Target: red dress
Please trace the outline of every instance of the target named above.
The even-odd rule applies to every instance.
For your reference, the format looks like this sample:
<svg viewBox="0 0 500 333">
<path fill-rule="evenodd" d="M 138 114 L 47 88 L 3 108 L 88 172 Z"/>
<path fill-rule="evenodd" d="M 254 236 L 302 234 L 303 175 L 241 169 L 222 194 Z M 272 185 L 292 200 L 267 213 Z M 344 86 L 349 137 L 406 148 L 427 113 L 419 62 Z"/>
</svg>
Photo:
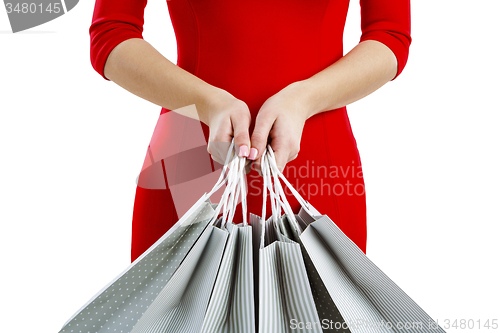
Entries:
<svg viewBox="0 0 500 333">
<path fill-rule="evenodd" d="M 168 9 L 176 36 L 178 56 L 177 65 L 213 85 L 226 90 L 236 97 L 246 102 L 254 120 L 259 109 L 265 100 L 292 82 L 305 79 L 324 69 L 343 56 L 343 32 L 349 0 L 167 0 Z M 307 120 L 303 131 L 300 153 L 294 161 L 288 163 L 284 173 L 297 190 L 321 213 L 327 215 L 366 253 L 366 207 L 364 185 L 359 154 L 345 107 L 318 114 Z M 91 39 L 91 62 L 94 69 L 106 79 L 103 72 L 105 62 L 112 49 L 121 42 L 130 38 L 142 38 L 145 0 L 96 0 L 92 23 L 89 30 Z M 411 41 L 410 32 L 410 0 L 360 0 L 362 32 L 360 40 L 376 40 L 388 46 L 398 59 L 398 76 L 405 66 Z M 137 187 L 132 224 L 132 261 L 150 246 L 174 224 L 178 218 L 169 189 L 160 190 Z M 260 215 L 262 202 L 259 196 L 249 196 L 248 211 Z M 254 169 L 248 176 L 253 182 L 249 190 L 262 185 Z M 293 209 L 298 209 L 298 202 L 292 197 L 288 197 Z M 202 124 L 207 139 L 208 127 Z M 162 107 L 161 113 L 170 111 Z"/>
</svg>

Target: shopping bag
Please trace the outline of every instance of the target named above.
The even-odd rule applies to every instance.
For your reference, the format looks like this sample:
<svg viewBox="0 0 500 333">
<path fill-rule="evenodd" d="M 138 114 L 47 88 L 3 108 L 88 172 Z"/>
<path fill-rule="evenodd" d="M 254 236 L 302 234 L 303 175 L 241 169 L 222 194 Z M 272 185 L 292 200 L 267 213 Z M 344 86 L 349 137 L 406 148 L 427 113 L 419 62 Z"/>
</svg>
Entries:
<svg viewBox="0 0 500 333">
<path fill-rule="evenodd" d="M 165 234 L 112 281 L 102 289 L 94 296 L 64 324 L 60 332 L 97 332 L 120 327 L 132 327 L 137 322 L 139 313 L 137 309 L 146 309 L 155 298 L 148 295 L 156 295 L 161 290 L 185 257 L 205 228 L 214 211 L 208 200 L 197 203 L 199 207 L 188 214 L 183 221 L 179 221 Z M 120 315 L 118 320 L 112 319 Z"/>
<path fill-rule="evenodd" d="M 207 302 L 211 292 L 210 279 L 205 280 L 202 275 L 213 276 L 212 284 L 217 273 L 228 232 L 213 227 L 222 205 L 215 205 L 210 202 L 210 196 L 214 193 L 236 173 L 236 162 L 232 143 L 224 166 L 218 181 L 210 192 L 205 194 L 156 242 L 132 263 L 120 274 L 93 297 L 65 323 L 60 332 L 100 332 L 109 331 L 130 332 L 141 321 L 140 329 L 147 321 L 143 316 L 153 304 L 152 312 L 165 294 L 169 295 L 172 308 L 179 309 L 179 304 L 184 305 L 192 293 L 193 288 L 191 282 L 188 286 L 187 281 L 197 282 L 209 292 L 204 294 Z M 227 197 L 228 186 L 223 194 Z M 167 293 L 174 288 L 175 293 Z M 210 260 L 204 260 L 208 255 Z"/>
<path fill-rule="evenodd" d="M 134 333 L 145 332 L 199 332 L 202 321 L 219 267 L 228 233 L 210 224 L 205 230 L 200 238 L 193 247 L 184 261 L 173 275 L 166 285 L 159 293 L 152 303 L 141 316 L 137 323 L 130 332 Z"/>
<path fill-rule="evenodd" d="M 264 192 L 262 215 L 260 219 L 261 226 L 261 235 L 259 257 L 259 333 L 318 332 L 322 332 L 317 312 L 299 244 L 288 237 L 281 226 L 282 222 L 280 215 L 281 206 L 274 194 L 270 181 L 270 175 L 263 166 L 262 171 L 264 182 Z M 266 195 L 269 189 L 272 213 L 269 219 L 265 221 L 266 211 Z M 310 324 L 304 326 L 294 325 L 294 321 Z M 252 214 L 251 219 L 256 220 L 260 218 Z M 260 163 L 266 165 L 266 156 Z"/>
<path fill-rule="evenodd" d="M 210 238 L 206 247 L 198 246 L 199 241 L 160 294 L 146 311 L 132 331 L 132 333 L 154 332 L 198 332 L 203 331 L 214 332 L 228 330 L 234 332 L 251 332 L 254 319 L 252 315 L 253 305 L 252 276 L 248 266 L 252 267 L 248 244 L 252 241 L 245 236 L 252 231 L 247 228 L 244 214 L 244 227 L 233 225 L 232 222 L 239 192 L 243 194 L 245 190 L 237 186 L 243 177 L 245 158 L 236 158 L 236 166 L 230 170 L 237 170 L 237 175 L 229 176 L 228 185 L 219 205 L 224 208 L 222 217 L 215 224 L 207 226 L 207 230 L 212 229 Z M 240 255 L 239 249 L 242 248 L 242 263 L 236 262 Z M 200 258 L 189 261 L 191 254 Z M 229 234 L 229 241 L 225 244 Z M 236 269 L 235 274 L 230 274 Z"/>
<path fill-rule="evenodd" d="M 285 211 L 284 228 L 292 232 L 296 241 L 300 241 L 315 270 L 321 279 L 328 294 L 342 318 L 340 322 L 326 322 L 324 327 L 331 328 L 347 328 L 352 332 L 445 332 L 429 315 L 367 257 L 359 247 L 343 233 L 340 229 L 328 216 L 320 214 L 310 203 L 303 199 L 300 195 L 286 179 L 277 167 L 272 149 L 269 145 L 265 153 L 269 169 L 274 178 L 277 195 L 280 199 Z M 302 206 L 299 214 L 294 214 L 288 203 L 279 179 L 283 181 Z"/>
<path fill-rule="evenodd" d="M 224 218 L 221 219 L 221 227 L 228 229 L 230 234 L 224 251 L 224 255 L 200 332 L 205 333 L 255 333 L 254 287 L 253 276 L 253 248 L 252 225 L 248 224 L 246 211 L 246 189 L 243 171 L 245 160 L 241 159 L 237 196 L 240 191 L 243 217 L 243 224 L 232 224 L 234 213 L 229 216 L 228 222 L 224 225 Z M 237 208 L 233 203 L 232 212 Z"/>
</svg>

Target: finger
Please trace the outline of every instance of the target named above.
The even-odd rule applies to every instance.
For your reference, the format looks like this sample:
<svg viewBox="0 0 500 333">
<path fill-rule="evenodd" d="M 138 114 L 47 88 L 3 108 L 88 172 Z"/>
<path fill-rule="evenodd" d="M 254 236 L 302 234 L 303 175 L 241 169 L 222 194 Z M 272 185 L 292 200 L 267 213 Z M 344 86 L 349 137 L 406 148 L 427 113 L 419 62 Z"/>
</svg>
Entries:
<svg viewBox="0 0 500 333">
<path fill-rule="evenodd" d="M 214 147 L 209 150 L 212 159 L 216 162 L 222 165 L 224 165 L 225 161 L 225 156 L 227 155 L 224 153 L 224 149 L 221 148 L 221 143 L 217 142 L 209 142 L 209 147 Z M 225 150 L 226 154 L 227 153 L 227 147 Z"/>
<path fill-rule="evenodd" d="M 281 173 L 282 172 L 283 172 L 287 162 L 289 161 L 289 157 L 290 153 L 289 152 L 285 147 L 279 146 L 276 149 L 273 147 L 271 142 L 271 146 L 273 149 L 277 166 Z"/>
<path fill-rule="evenodd" d="M 253 132 L 251 138 L 251 142 L 252 148 L 248 158 L 254 160 L 260 159 L 267 145 L 269 133 L 275 121 L 275 117 L 267 113 L 260 112 L 257 116 Z"/>
<path fill-rule="evenodd" d="M 233 116 L 231 119 L 233 129 L 233 133 L 235 148 L 238 156 L 243 157 L 248 157 L 250 152 L 250 138 L 249 133 L 250 119 L 250 115 L 246 116 L 239 115 L 237 116 Z"/>
<path fill-rule="evenodd" d="M 216 146 L 218 145 L 214 145 L 213 142 L 209 141 L 207 145 L 207 150 L 210 155 L 211 159 L 218 163 L 222 165 L 225 164 L 223 163 L 225 162 L 220 159 L 219 154 L 216 149 L 215 149 L 212 147 Z"/>
<path fill-rule="evenodd" d="M 232 130 L 231 125 L 228 120 L 227 123 L 220 127 L 216 129 L 212 139 L 209 140 L 209 144 L 208 149 L 211 155 L 213 160 L 220 164 L 224 165 L 229 149 L 232 138 L 231 134 Z"/>
</svg>

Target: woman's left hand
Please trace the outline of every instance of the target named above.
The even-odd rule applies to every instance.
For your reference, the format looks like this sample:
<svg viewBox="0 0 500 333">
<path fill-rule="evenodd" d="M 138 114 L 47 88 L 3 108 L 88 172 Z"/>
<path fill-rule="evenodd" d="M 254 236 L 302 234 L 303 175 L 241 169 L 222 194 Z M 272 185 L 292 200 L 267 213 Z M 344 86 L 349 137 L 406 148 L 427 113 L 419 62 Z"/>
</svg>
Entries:
<svg viewBox="0 0 500 333">
<path fill-rule="evenodd" d="M 311 113 L 308 108 L 307 95 L 307 90 L 303 84 L 304 81 L 297 81 L 287 86 L 266 100 L 261 107 L 257 115 L 253 132 L 251 138 L 251 143 L 252 149 L 248 158 L 253 159 L 256 170 L 260 173 L 260 159 L 269 141 L 275 155 L 277 164 L 280 171 L 284 170 L 286 164 L 296 158 L 300 150 L 300 145 L 302 133 L 305 122 Z"/>
</svg>

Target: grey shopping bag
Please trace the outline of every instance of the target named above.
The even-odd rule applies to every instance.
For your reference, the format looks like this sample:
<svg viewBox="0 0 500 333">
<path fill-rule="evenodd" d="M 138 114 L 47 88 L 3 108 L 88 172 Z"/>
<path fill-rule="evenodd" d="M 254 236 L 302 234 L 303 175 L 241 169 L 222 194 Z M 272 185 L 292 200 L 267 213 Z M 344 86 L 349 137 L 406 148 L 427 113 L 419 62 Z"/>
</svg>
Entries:
<svg viewBox="0 0 500 333">
<path fill-rule="evenodd" d="M 262 218 L 252 214 L 251 219 L 260 221 L 262 230 L 259 257 L 259 333 L 322 332 L 321 326 L 313 297 L 299 244 L 289 238 L 280 227 L 281 222 L 279 217 L 280 205 L 271 197 L 272 216 L 264 223 L 267 187 L 272 194 L 273 190 L 269 185 L 268 174 L 265 167 L 261 170 L 264 178 L 264 204 Z M 264 158 L 261 165 L 266 163 Z"/>
<path fill-rule="evenodd" d="M 254 319 L 248 310 L 253 309 L 253 303 L 249 302 L 253 297 L 251 273 L 251 247 L 251 239 L 247 235 L 252 233 L 250 227 L 240 227 L 232 224 L 232 219 L 237 202 L 238 192 L 245 192 L 238 186 L 242 178 L 245 162 L 244 158 L 238 158 L 235 165 L 230 169 L 234 171 L 229 177 L 228 185 L 219 205 L 224 207 L 222 217 L 210 224 L 172 278 L 147 310 L 133 329 L 131 333 L 188 332 L 192 333 L 201 331 L 214 332 L 230 330 L 234 332 L 251 332 L 247 326 L 253 325 Z M 241 255 L 242 262 L 236 261 Z M 215 216 L 219 214 L 217 209 Z"/>
<path fill-rule="evenodd" d="M 200 238 L 193 247 L 182 264 L 141 317 L 130 333 L 191 332 L 199 332 L 221 260 L 227 238 L 229 233 L 212 225 L 206 228 Z"/>
<path fill-rule="evenodd" d="M 225 312 L 230 318 L 228 325 L 223 325 L 224 321 L 217 321 L 219 313 L 224 315 L 222 303 L 229 298 L 224 298 L 225 287 L 236 281 L 228 281 L 227 277 L 233 257 L 238 238 L 237 227 L 232 225 L 232 220 L 237 203 L 239 192 L 244 199 L 244 191 L 241 183 L 246 159 L 237 157 L 232 160 L 229 167 L 228 184 L 211 221 L 184 261 L 154 301 L 144 313 L 130 333 L 150 333 L 171 332 L 196 333 L 203 329 L 203 325 L 215 324 L 213 328 L 223 329 L 233 324 L 240 325 L 240 320 L 248 317 L 238 315 L 241 311 L 235 303 L 235 313 Z M 223 216 L 216 220 L 221 207 L 223 207 Z M 253 324 L 253 318 L 251 317 L 247 321 Z M 228 221 L 230 229 L 226 228 Z M 230 243 L 226 244 L 229 236 Z M 248 301 L 244 299 L 240 301 Z"/>
<path fill-rule="evenodd" d="M 229 224 L 230 235 L 225 249 L 223 258 L 202 327 L 200 333 L 215 333 L 221 332 L 233 333 L 255 333 L 254 295 L 253 272 L 252 225 L 239 225 Z"/>
<path fill-rule="evenodd" d="M 303 244 L 296 230 L 290 224 L 289 220 L 285 216 L 282 216 L 283 222 L 282 224 L 287 234 L 300 245 L 302 253 L 314 300 L 323 332 L 328 332 L 347 333 L 351 331 L 348 326 L 337 307 L 330 296 L 326 287 Z M 299 215 L 295 216 L 301 226 L 306 226 Z"/>
<path fill-rule="evenodd" d="M 142 314 L 142 310 L 147 308 L 165 285 L 205 229 L 214 212 L 209 200 L 196 203 L 198 207 L 182 220 L 178 222 L 170 229 L 156 242 L 112 281 L 102 289 L 68 320 L 60 331 L 61 333 L 74 332 L 103 332 L 118 329 L 129 332 Z"/>
<path fill-rule="evenodd" d="M 342 317 L 342 319 L 351 332 L 373 333 L 377 332 L 445 332 L 430 316 L 368 258 L 359 247 L 343 233 L 337 225 L 326 215 L 322 215 L 305 200 L 298 193 L 277 168 L 271 146 L 267 148 L 268 160 L 271 171 L 277 181 L 278 194 L 287 210 L 285 221 L 291 230 L 295 229 L 296 235 L 303 245 L 328 293 Z M 301 210 L 295 216 L 286 201 L 286 197 L 277 177 L 286 184 L 302 206 Z"/>
<path fill-rule="evenodd" d="M 229 214 L 225 211 L 218 225 L 221 229 L 229 231 L 229 238 L 226 244 L 223 257 L 200 332 L 205 333 L 255 333 L 255 318 L 253 260 L 253 226 L 248 224 L 247 217 L 246 194 L 246 188 L 244 172 L 245 158 L 240 157 L 237 176 L 229 187 L 230 197 L 227 201 L 229 208 Z M 243 224 L 232 224 L 235 209 L 238 203 L 236 199 L 240 193 L 243 217 Z"/>
<path fill-rule="evenodd" d="M 235 170 L 235 163 L 233 147 L 232 143 L 221 175 L 211 192 L 204 194 L 165 234 L 118 276 L 100 291 L 66 322 L 60 332 L 107 332 L 111 331 L 130 332 L 139 322 L 147 323 L 146 319 L 140 320 L 152 305 L 151 313 L 160 301 L 159 297 L 166 293 L 165 288 L 170 288 L 177 286 L 176 292 L 183 290 L 183 294 L 176 293 L 171 300 L 183 305 L 190 296 L 193 286 L 184 284 L 187 281 L 200 281 L 198 270 L 214 277 L 218 269 L 217 257 L 220 258 L 228 233 L 213 226 L 219 212 L 221 205 L 214 205 L 209 201 L 210 196 L 226 183 Z M 191 269 L 199 263 L 196 273 Z M 208 255 L 210 260 L 203 261 L 203 257 Z M 212 290 L 210 284 L 207 289 Z M 226 173 L 231 165 L 230 172 Z"/>
</svg>

